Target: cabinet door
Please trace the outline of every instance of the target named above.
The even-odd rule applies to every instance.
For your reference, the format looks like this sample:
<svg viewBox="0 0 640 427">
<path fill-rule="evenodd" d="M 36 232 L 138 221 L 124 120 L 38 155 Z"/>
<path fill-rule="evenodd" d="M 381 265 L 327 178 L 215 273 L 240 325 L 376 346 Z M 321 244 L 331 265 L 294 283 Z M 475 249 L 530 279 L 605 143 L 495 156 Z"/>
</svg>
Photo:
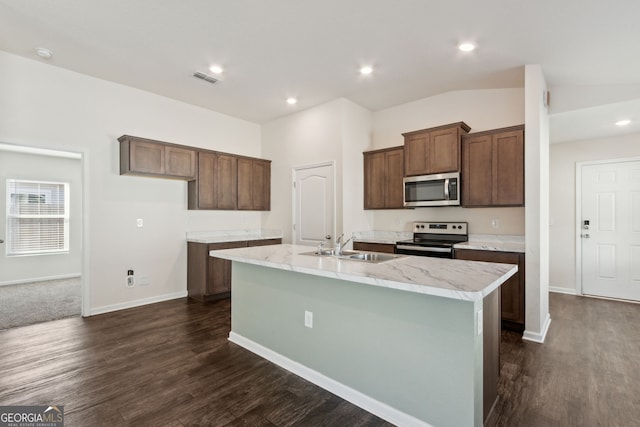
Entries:
<svg viewBox="0 0 640 427">
<path fill-rule="evenodd" d="M 186 178 L 195 178 L 196 170 L 196 152 L 193 150 L 186 149 L 170 146 L 165 146 L 165 174 L 167 175 Z"/>
<path fill-rule="evenodd" d="M 270 210 L 270 183 L 271 179 L 270 168 L 270 162 L 261 160 L 252 160 L 252 209 L 255 210 L 266 211 Z"/>
<path fill-rule="evenodd" d="M 237 178 L 238 182 L 237 205 L 238 209 L 245 210 L 270 210 L 270 161 L 256 159 L 238 158 L 238 167 Z"/>
<path fill-rule="evenodd" d="M 200 209 L 217 209 L 217 204 L 215 191 L 216 173 L 216 155 L 213 153 L 208 153 L 200 152 L 198 155 L 198 178 L 196 184 L 195 182 L 197 188 L 195 196 L 197 200 L 195 204 L 195 208 Z"/>
<path fill-rule="evenodd" d="M 507 325 L 522 332 L 524 327 L 525 317 L 525 303 L 524 299 L 525 293 L 525 255 L 517 253 L 476 250 L 462 250 L 456 249 L 455 254 L 456 259 L 512 264 L 518 264 L 518 272 L 501 285 L 501 316 L 503 321 L 507 321 Z"/>
<path fill-rule="evenodd" d="M 238 186 L 237 203 L 238 209 L 251 210 L 253 205 L 252 202 L 252 184 L 253 168 L 251 159 L 239 158 L 238 163 L 237 178 Z"/>
<path fill-rule="evenodd" d="M 466 207 L 490 206 L 492 202 L 493 170 L 493 146 L 492 137 L 489 133 L 478 136 L 464 136 L 462 143 L 462 187 L 461 191 L 462 199 L 462 205 Z"/>
<path fill-rule="evenodd" d="M 385 207 L 385 188 L 386 184 L 385 179 L 385 152 L 375 152 L 373 153 L 364 153 L 364 209 L 381 209 Z"/>
<path fill-rule="evenodd" d="M 407 176 L 427 174 L 429 167 L 428 161 L 430 141 L 430 136 L 429 132 L 417 133 L 419 134 L 408 135 L 405 137 L 404 152 L 404 157 L 405 175 Z"/>
<path fill-rule="evenodd" d="M 493 145 L 494 149 L 493 160 L 493 192 L 492 197 L 494 206 L 524 206 L 524 137 L 522 129 L 508 132 L 498 133 L 493 136 Z"/>
<path fill-rule="evenodd" d="M 207 291 L 208 296 L 231 291 L 231 261 L 224 259 L 212 257 L 208 256 L 208 268 Z M 208 251 L 215 250 L 238 248 L 247 247 L 247 241 L 241 241 L 239 242 L 230 242 L 209 244 Z"/>
<path fill-rule="evenodd" d="M 237 157 L 229 155 L 215 154 L 215 176 L 214 195 L 216 208 L 222 210 L 235 210 L 237 207 Z"/>
<path fill-rule="evenodd" d="M 459 171 L 460 161 L 459 141 L 458 128 L 451 128 L 430 132 L 430 139 L 428 157 L 428 168 L 426 173 L 433 174 L 449 172 L 455 172 Z"/>
<path fill-rule="evenodd" d="M 165 152 L 163 144 L 133 140 L 132 139 L 129 143 L 129 167 L 131 172 L 155 174 L 159 174 L 160 175 L 165 173 Z"/>
<path fill-rule="evenodd" d="M 399 148 L 385 153 L 385 184 L 384 188 L 385 192 L 385 198 L 384 202 L 386 208 L 403 208 L 404 192 L 403 184 L 404 170 L 404 148 Z"/>
<path fill-rule="evenodd" d="M 247 241 L 247 246 L 249 247 L 262 246 L 275 245 L 283 243 L 281 238 L 275 238 L 273 239 L 265 239 L 253 240 Z"/>
<path fill-rule="evenodd" d="M 353 242 L 353 250 L 358 250 L 374 252 L 389 253 L 395 253 L 395 245 L 393 244 L 374 243 L 362 242 Z"/>
</svg>

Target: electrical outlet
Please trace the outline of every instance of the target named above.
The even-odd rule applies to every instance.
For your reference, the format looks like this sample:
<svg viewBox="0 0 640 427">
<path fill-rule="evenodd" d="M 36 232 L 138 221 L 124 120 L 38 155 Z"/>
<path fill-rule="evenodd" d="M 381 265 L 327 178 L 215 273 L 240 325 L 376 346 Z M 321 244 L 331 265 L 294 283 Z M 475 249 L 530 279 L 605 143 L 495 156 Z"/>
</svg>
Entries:
<svg viewBox="0 0 640 427">
<path fill-rule="evenodd" d="M 500 227 L 500 223 L 499 219 L 493 219 L 492 218 L 491 223 L 492 228 L 497 229 Z"/>
<path fill-rule="evenodd" d="M 313 312 L 307 311 L 305 309 L 304 325 L 308 328 L 313 328 Z"/>
<path fill-rule="evenodd" d="M 142 228 L 144 224 L 144 222 L 142 218 L 139 218 L 136 220 L 136 224 L 138 228 Z"/>
<path fill-rule="evenodd" d="M 135 282 L 134 271 L 132 270 L 127 270 L 127 276 L 126 283 L 126 287 L 133 287 L 135 286 Z"/>
</svg>

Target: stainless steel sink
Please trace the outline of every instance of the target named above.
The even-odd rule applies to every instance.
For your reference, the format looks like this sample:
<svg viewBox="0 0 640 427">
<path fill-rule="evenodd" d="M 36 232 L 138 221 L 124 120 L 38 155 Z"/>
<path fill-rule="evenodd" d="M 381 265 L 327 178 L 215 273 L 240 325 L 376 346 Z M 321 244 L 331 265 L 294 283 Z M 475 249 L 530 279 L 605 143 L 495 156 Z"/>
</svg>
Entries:
<svg viewBox="0 0 640 427">
<path fill-rule="evenodd" d="M 348 259 L 378 263 L 388 261 L 402 257 L 398 255 L 389 254 L 385 253 L 375 253 L 369 252 L 367 253 L 359 253 L 348 256 Z"/>
<path fill-rule="evenodd" d="M 323 250 L 320 252 L 316 251 L 304 253 L 302 254 L 306 255 L 327 256 L 336 256 L 335 252 L 332 248 L 328 250 Z M 354 254 L 358 254 L 358 252 L 350 251 L 342 251 L 340 257 L 354 255 Z"/>
<path fill-rule="evenodd" d="M 321 256 L 319 257 L 330 256 L 343 260 L 359 261 L 373 263 L 381 263 L 404 257 L 402 255 L 398 255 L 385 253 L 369 252 L 342 251 L 340 255 L 336 255 L 334 250 L 324 250 L 321 252 L 315 251 L 302 253 L 302 255 Z"/>
</svg>

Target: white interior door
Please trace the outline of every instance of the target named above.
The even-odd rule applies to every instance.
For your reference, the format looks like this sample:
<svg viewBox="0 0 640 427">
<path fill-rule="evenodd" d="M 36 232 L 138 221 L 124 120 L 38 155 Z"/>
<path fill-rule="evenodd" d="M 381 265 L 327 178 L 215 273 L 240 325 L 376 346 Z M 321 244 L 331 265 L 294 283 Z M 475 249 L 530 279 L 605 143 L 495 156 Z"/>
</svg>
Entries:
<svg viewBox="0 0 640 427">
<path fill-rule="evenodd" d="M 582 294 L 640 301 L 640 161 L 625 161 L 601 164 L 583 165 L 581 172 L 581 214 Z"/>
<path fill-rule="evenodd" d="M 328 247 L 334 243 L 335 221 L 335 201 L 334 168 L 333 162 L 306 167 L 294 168 L 293 181 L 294 190 L 293 203 L 294 219 L 293 228 L 294 244 L 303 245 L 316 245 L 321 241 L 326 241 Z"/>
</svg>

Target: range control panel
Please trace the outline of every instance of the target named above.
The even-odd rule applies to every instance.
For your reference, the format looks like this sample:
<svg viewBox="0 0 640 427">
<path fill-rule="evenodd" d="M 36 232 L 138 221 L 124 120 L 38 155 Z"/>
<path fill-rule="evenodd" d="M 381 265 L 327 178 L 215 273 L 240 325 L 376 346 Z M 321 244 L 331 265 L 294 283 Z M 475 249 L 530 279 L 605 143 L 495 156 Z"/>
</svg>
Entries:
<svg viewBox="0 0 640 427">
<path fill-rule="evenodd" d="M 456 234 L 467 235 L 467 222 L 413 222 L 413 232 L 422 234 L 426 233 L 433 234 Z"/>
</svg>

